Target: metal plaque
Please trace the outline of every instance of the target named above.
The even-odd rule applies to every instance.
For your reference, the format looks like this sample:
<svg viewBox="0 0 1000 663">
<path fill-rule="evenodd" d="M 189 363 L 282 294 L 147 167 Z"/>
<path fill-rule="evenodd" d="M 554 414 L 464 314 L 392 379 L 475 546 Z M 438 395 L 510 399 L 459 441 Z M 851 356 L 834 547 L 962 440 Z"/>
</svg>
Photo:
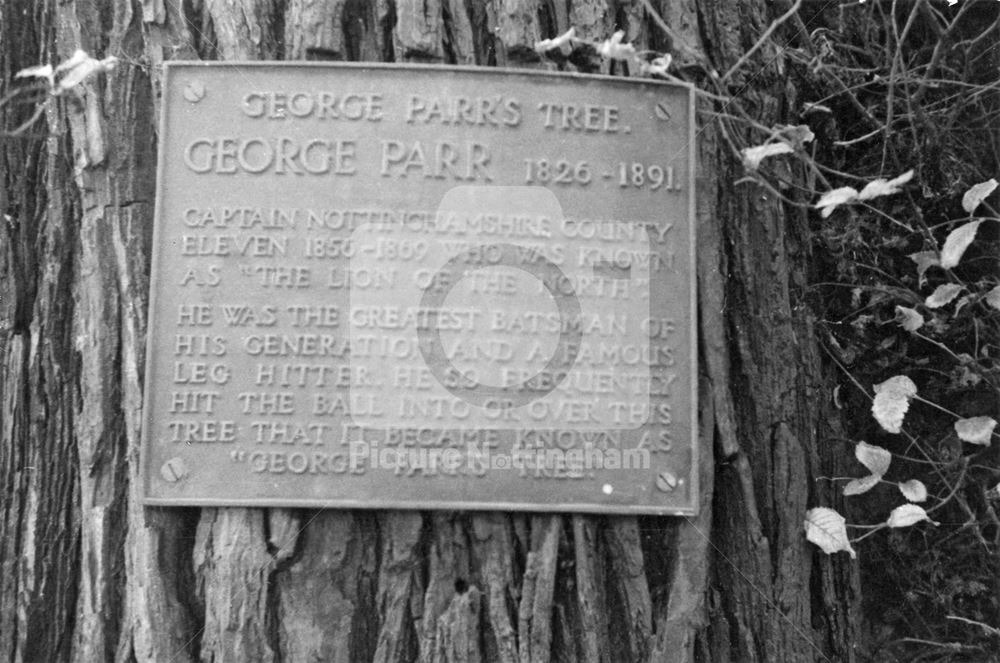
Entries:
<svg viewBox="0 0 1000 663">
<path fill-rule="evenodd" d="M 469 509 L 690 514 L 697 512 L 697 462 L 693 91 L 686 86 L 616 78 L 484 69 L 332 64 L 169 63 L 164 82 L 153 256 L 142 454 L 146 504 Z"/>
</svg>

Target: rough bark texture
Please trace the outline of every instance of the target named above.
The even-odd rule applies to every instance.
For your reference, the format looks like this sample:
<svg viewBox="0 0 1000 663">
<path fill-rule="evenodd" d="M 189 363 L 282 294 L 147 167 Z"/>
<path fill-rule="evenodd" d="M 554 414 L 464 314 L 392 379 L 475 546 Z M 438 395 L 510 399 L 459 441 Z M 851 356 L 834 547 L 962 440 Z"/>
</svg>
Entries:
<svg viewBox="0 0 1000 663">
<path fill-rule="evenodd" d="M 26 136 L 0 141 L 4 185 L 0 195 L 0 396 L 0 661 L 400 661 L 533 663 L 547 661 L 854 661 L 857 572 L 840 558 L 817 557 L 802 536 L 803 512 L 817 500 L 814 476 L 837 474 L 836 460 L 824 455 L 820 436 L 833 434 L 817 350 L 802 293 L 809 258 L 805 221 L 758 189 L 732 186 L 742 171 L 707 119 L 699 138 L 698 214 L 701 346 L 702 514 L 690 519 L 505 514 L 142 508 L 138 500 L 138 459 L 160 68 L 169 58 L 386 60 L 509 66 L 543 66 L 532 44 L 575 25 L 582 36 L 600 39 L 621 28 L 641 48 L 670 49 L 679 63 L 707 62 L 722 72 L 739 59 L 772 20 L 765 1 L 687 0 L 652 2 L 674 33 L 667 39 L 638 0 L 374 0 L 121 0 L 10 1 L 0 4 L 0 73 L 6 82 L 22 67 L 66 58 L 77 48 L 122 59 L 119 67 L 58 100 Z M 783 123 L 796 95 L 781 71 L 781 54 L 766 46 L 746 65 L 744 80 L 760 123 Z M 22 109 L 3 109 L 4 128 L 26 117 Z"/>
</svg>

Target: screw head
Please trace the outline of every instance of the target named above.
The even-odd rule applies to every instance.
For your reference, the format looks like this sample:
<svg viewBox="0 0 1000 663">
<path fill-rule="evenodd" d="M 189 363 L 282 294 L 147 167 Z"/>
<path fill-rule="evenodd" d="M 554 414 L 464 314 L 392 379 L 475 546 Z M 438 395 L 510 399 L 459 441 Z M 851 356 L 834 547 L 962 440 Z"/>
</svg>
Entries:
<svg viewBox="0 0 1000 663">
<path fill-rule="evenodd" d="M 188 472 L 185 461 L 179 457 L 175 457 L 166 461 L 160 468 L 161 477 L 166 481 L 170 483 L 174 483 L 183 479 L 187 476 Z"/>
<path fill-rule="evenodd" d="M 654 109 L 654 113 L 657 118 L 662 121 L 668 121 L 671 119 L 671 115 L 669 107 L 665 102 L 660 102 L 655 105 Z"/>
<path fill-rule="evenodd" d="M 205 95 L 205 87 L 200 81 L 195 80 L 188 82 L 183 91 L 183 95 L 186 100 L 192 103 L 198 103 Z"/>
<path fill-rule="evenodd" d="M 668 471 L 664 471 L 659 473 L 656 479 L 656 487 L 663 492 L 672 492 L 678 484 L 678 480 L 672 472 Z"/>
</svg>

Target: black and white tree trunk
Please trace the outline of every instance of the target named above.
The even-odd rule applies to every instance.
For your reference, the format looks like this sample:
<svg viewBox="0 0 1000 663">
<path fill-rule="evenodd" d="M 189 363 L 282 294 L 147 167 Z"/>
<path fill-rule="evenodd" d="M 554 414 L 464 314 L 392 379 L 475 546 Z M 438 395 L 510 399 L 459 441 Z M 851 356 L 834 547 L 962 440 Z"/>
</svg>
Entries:
<svg viewBox="0 0 1000 663">
<path fill-rule="evenodd" d="M 702 511 L 697 518 L 219 508 L 143 508 L 137 479 L 161 65 L 169 59 L 332 59 L 537 68 L 533 43 L 575 26 L 579 37 L 602 39 L 621 28 L 638 47 L 671 52 L 684 70 L 732 68 L 791 2 L 740 0 L 525 0 L 4 0 L 0 6 L 0 92 L 12 89 L 14 72 L 26 66 L 63 60 L 80 48 L 97 57 L 116 55 L 121 65 L 55 101 L 24 135 L 0 138 L 0 432 L 0 660 L 25 663 L 68 661 L 404 661 L 533 663 L 543 661 L 852 661 L 857 638 L 858 573 L 845 556 L 821 556 L 804 540 L 802 522 L 808 506 L 837 503 L 815 477 L 838 475 L 840 461 L 821 441 L 838 433 L 805 295 L 810 261 L 806 217 L 755 186 L 734 186 L 743 169 L 712 120 L 713 101 L 703 101 L 698 138 Z M 767 41 L 728 82 L 757 121 L 767 126 L 788 122 L 799 100 L 778 48 Z M 31 107 L 5 106 L 0 115 L 8 129 L 28 117 Z M 648 8 L 654 8 L 674 35 L 669 38 Z"/>
</svg>

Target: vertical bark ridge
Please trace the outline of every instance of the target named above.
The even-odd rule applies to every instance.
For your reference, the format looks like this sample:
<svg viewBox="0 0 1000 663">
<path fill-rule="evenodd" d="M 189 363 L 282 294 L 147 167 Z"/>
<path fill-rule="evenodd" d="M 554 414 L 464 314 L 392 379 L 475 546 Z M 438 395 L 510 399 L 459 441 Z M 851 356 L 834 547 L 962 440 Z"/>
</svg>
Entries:
<svg viewBox="0 0 1000 663">
<path fill-rule="evenodd" d="M 439 63 L 444 60 L 444 34 L 442 23 L 443 11 L 442 0 L 423 0 L 419 2 L 396 2 L 396 23 L 394 31 L 395 49 L 398 61 L 409 62 Z"/>
<path fill-rule="evenodd" d="M 265 663 L 276 660 L 268 630 L 269 580 L 273 562 L 265 543 L 265 511 L 258 509 L 212 509 L 203 509 L 198 527 L 194 555 L 198 586 L 198 597 L 204 608 L 204 626 L 201 635 L 201 660 L 206 663 L 229 661 L 258 661 Z"/>
<path fill-rule="evenodd" d="M 316 59 L 345 59 L 345 48 L 343 16 L 346 0 L 336 0 L 332 2 L 325 2 L 314 0 L 291 0 L 286 11 L 284 36 L 285 60 L 302 60 L 312 53 L 322 53 L 324 57 Z"/>
<path fill-rule="evenodd" d="M 459 600 L 467 592 L 470 580 L 469 548 L 464 524 L 458 514 L 451 512 L 437 512 L 429 515 L 430 522 L 429 535 L 430 541 L 426 563 L 427 571 L 427 580 L 419 629 L 421 660 L 429 661 L 438 649 L 436 640 L 440 633 L 457 637 L 459 632 L 453 632 L 448 624 L 440 625 L 439 620 L 451 609 L 450 619 L 457 620 L 462 624 L 456 626 L 461 631 L 470 625 L 479 626 L 471 621 L 463 606 L 468 607 L 469 597 Z M 453 611 L 450 606 L 459 601 Z"/>
<path fill-rule="evenodd" d="M 310 516 L 309 523 L 300 535 L 300 548 L 286 567 L 275 574 L 274 584 L 277 592 L 277 615 L 281 660 L 294 661 L 328 661 L 332 663 L 350 663 L 361 660 L 370 660 L 374 651 L 373 642 L 366 635 L 364 621 L 372 617 L 363 604 L 366 599 L 367 592 L 361 579 L 372 575 L 375 571 L 375 559 L 367 553 L 375 546 L 374 533 L 347 512 L 322 512 Z"/>
<path fill-rule="evenodd" d="M 504 663 L 516 663 L 519 659 L 518 633 L 516 623 L 512 617 L 514 607 L 520 599 L 519 584 L 520 578 L 516 576 L 516 556 L 510 519 L 501 514 L 472 514 L 471 530 L 473 541 L 474 560 L 478 562 L 478 582 L 484 589 L 487 623 L 484 635 L 484 650 L 487 660 L 495 660 Z"/>
<path fill-rule="evenodd" d="M 419 601 L 423 588 L 419 576 L 421 558 L 418 549 L 424 524 L 422 515 L 418 512 L 390 511 L 380 518 L 381 532 L 380 561 L 378 589 L 378 613 L 380 617 L 380 629 L 374 659 L 375 663 L 399 663 L 414 659 L 418 650 L 417 635 L 413 616 L 415 604 Z"/>
<path fill-rule="evenodd" d="M 604 532 L 607 554 L 605 563 L 610 572 L 608 576 L 608 595 L 619 610 L 612 610 L 610 630 L 615 651 L 625 654 L 630 661 L 645 661 L 652 628 L 652 608 L 637 520 L 633 517 L 613 517 L 608 519 Z"/>
<path fill-rule="evenodd" d="M 608 615 L 605 609 L 605 567 L 601 562 L 605 556 L 602 543 L 598 538 L 597 517 L 582 515 L 573 515 L 571 519 L 577 594 L 576 598 L 579 614 L 579 626 L 578 624 L 580 660 L 602 662 L 612 661 L 608 629 Z"/>
</svg>

